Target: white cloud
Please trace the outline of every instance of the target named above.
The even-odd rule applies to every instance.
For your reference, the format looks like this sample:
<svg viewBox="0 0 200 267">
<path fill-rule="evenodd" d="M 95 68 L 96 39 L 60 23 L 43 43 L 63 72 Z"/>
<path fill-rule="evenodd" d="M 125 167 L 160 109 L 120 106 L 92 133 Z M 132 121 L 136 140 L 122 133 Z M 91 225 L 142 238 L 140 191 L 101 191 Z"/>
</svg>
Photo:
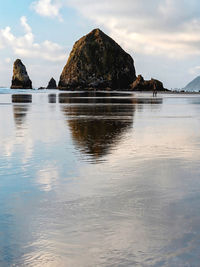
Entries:
<svg viewBox="0 0 200 267">
<path fill-rule="evenodd" d="M 31 27 L 29 26 L 27 22 L 27 18 L 24 16 L 23 16 L 20 18 L 21 24 L 24 28 L 27 33 L 31 33 L 32 31 Z"/>
<path fill-rule="evenodd" d="M 59 12 L 60 12 L 61 5 L 62 6 L 60 1 L 58 0 L 40 0 L 33 2 L 31 6 L 38 14 L 45 17 L 49 17 L 53 18 L 58 17 L 60 21 L 62 18 Z"/>
<path fill-rule="evenodd" d="M 1 30 L 2 43 L 4 40 L 4 44 L 6 39 L 8 42 L 13 42 L 15 41 L 15 37 L 14 36 L 11 32 L 11 29 L 8 25 L 6 28 Z"/>
<path fill-rule="evenodd" d="M 20 20 L 23 27 L 25 31 L 25 35 L 17 37 L 13 34 L 10 27 L 6 27 L 6 28 L 0 30 L 0 46 L 2 43 L 2 49 L 3 47 L 4 46 L 9 47 L 13 50 L 14 54 L 20 57 L 35 58 L 44 59 L 48 61 L 57 62 L 66 60 L 66 56 L 65 49 L 56 43 L 54 43 L 48 40 L 46 40 L 41 43 L 36 43 L 34 34 L 33 35 L 32 30 L 27 21 L 26 17 L 22 16 Z"/>
</svg>

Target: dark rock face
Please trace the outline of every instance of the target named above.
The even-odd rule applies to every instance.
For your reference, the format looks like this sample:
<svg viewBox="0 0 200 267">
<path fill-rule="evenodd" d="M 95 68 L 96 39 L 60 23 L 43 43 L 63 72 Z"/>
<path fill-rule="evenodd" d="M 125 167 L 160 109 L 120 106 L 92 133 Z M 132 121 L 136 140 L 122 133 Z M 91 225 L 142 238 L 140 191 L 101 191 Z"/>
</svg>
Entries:
<svg viewBox="0 0 200 267">
<path fill-rule="evenodd" d="M 67 63 L 62 72 L 59 83 L 59 89 L 103 89 L 107 88 L 116 89 L 127 89 L 132 82 L 136 79 L 134 64 L 132 57 L 123 50 L 115 41 L 98 29 L 95 29 L 87 35 L 81 38 L 80 40 L 76 42 L 70 55 Z"/>
<path fill-rule="evenodd" d="M 47 89 L 56 89 L 57 87 L 57 86 L 56 82 L 54 78 L 51 78 L 51 79 L 48 84 Z"/>
<path fill-rule="evenodd" d="M 134 91 L 154 91 L 152 90 L 161 91 L 165 91 L 167 90 L 163 87 L 163 83 L 155 79 L 153 79 L 145 81 L 143 77 L 140 74 L 135 81 L 130 85 L 130 89 Z"/>
<path fill-rule="evenodd" d="M 14 63 L 13 69 L 13 73 L 11 89 L 32 89 L 32 81 L 30 79 L 26 70 L 26 68 L 20 59 L 17 59 Z"/>
</svg>

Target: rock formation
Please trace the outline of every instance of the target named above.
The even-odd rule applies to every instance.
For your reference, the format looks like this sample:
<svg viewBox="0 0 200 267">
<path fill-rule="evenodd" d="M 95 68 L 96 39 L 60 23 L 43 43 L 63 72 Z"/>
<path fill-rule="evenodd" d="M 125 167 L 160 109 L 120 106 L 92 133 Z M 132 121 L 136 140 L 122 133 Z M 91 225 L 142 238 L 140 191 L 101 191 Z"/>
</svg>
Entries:
<svg viewBox="0 0 200 267">
<path fill-rule="evenodd" d="M 17 59 L 14 63 L 13 69 L 13 73 L 11 89 L 32 89 L 32 81 L 30 79 L 26 70 L 26 68 L 23 63 L 22 63 L 20 59 Z"/>
<path fill-rule="evenodd" d="M 64 68 L 60 78 L 59 85 L 58 84 L 59 89 L 103 89 L 107 88 L 116 89 L 127 89 L 132 82 L 136 79 L 134 64 L 132 57 L 128 54 L 112 39 L 100 30 L 99 29 L 95 29 L 75 43 L 66 65 Z"/>
<path fill-rule="evenodd" d="M 163 87 L 163 83 L 155 79 L 153 79 L 145 81 L 142 75 L 138 75 L 137 79 L 130 85 L 130 89 L 134 91 L 151 91 L 155 90 L 160 91 L 165 91 L 167 90 Z"/>
<path fill-rule="evenodd" d="M 200 91 L 200 76 L 197 77 L 184 87 L 183 90 L 193 92 L 191 91 L 198 92 Z"/>
<path fill-rule="evenodd" d="M 56 82 L 54 78 L 51 78 L 51 79 L 48 84 L 47 89 L 56 89 L 57 87 L 57 86 Z"/>
</svg>

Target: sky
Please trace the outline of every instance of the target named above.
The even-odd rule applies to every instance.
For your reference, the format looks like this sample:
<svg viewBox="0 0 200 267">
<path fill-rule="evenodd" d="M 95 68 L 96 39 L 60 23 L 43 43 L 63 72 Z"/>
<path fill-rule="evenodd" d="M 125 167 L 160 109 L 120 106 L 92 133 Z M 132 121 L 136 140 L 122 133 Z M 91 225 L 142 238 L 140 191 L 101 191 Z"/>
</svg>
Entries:
<svg viewBox="0 0 200 267">
<path fill-rule="evenodd" d="M 196 0 L 111 0 L 103 0 L 99 1 L 91 0 L 20 0 L 16 1 L 10 0 L 0 0 L 0 86 L 5 86 L 9 87 L 11 82 L 13 63 L 15 59 L 20 58 L 25 65 L 34 87 L 46 86 L 52 76 L 58 81 L 60 75 L 75 41 L 95 28 L 99 28 L 115 40 L 133 57 L 137 75 L 142 74 L 146 80 L 153 78 L 161 80 L 166 88 L 182 88 L 193 79 L 200 74 L 200 2 Z"/>
</svg>

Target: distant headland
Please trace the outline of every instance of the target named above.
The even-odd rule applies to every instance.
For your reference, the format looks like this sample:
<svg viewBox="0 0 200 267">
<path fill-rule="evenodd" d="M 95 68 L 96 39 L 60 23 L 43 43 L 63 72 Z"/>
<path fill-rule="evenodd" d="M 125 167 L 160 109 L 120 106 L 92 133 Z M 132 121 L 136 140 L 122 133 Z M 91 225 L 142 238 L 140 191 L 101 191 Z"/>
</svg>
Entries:
<svg viewBox="0 0 200 267">
<path fill-rule="evenodd" d="M 71 90 L 120 90 L 143 91 L 150 91 L 154 90 L 161 91 L 168 91 L 164 87 L 162 82 L 152 79 L 146 82 L 140 74 L 137 78 L 133 58 L 127 53 L 111 38 L 99 29 L 95 29 L 88 34 L 84 36 L 75 43 L 71 52 L 68 60 L 61 74 L 58 87 L 54 78 L 52 78 L 46 88 L 48 89 Z M 26 68 L 20 59 L 18 59 L 14 62 L 11 89 L 32 89 L 32 82 L 27 72 Z M 42 86 L 40 89 L 44 89 Z"/>
</svg>

